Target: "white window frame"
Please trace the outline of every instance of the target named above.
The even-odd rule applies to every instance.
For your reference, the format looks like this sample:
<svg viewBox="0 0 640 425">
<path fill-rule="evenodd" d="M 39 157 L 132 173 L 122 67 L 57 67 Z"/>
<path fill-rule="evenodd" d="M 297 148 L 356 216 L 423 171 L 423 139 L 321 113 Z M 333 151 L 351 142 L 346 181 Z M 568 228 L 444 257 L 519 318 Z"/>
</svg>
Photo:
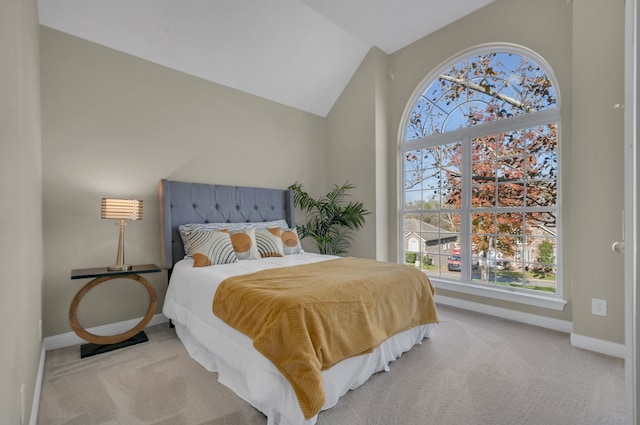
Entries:
<svg viewBox="0 0 640 425">
<path fill-rule="evenodd" d="M 556 241 L 557 254 L 556 294 L 527 291 L 521 292 L 509 287 L 476 283 L 470 280 L 455 280 L 440 276 L 428 276 L 436 288 L 473 295 L 561 311 L 568 302 L 563 298 L 562 259 L 562 209 L 561 205 L 562 193 L 561 123 L 561 110 L 560 93 L 555 76 L 547 62 L 533 51 L 517 45 L 502 43 L 492 43 L 471 48 L 456 55 L 430 72 L 413 93 L 400 121 L 398 160 L 399 179 L 398 184 L 398 208 L 399 261 L 404 261 L 404 235 L 405 193 L 404 182 L 405 168 L 404 153 L 414 150 L 442 144 L 446 142 L 462 141 L 463 149 L 469 150 L 471 139 L 497 133 L 513 131 L 535 126 L 558 123 L 557 157 L 558 165 L 557 173 L 556 228 L 557 232 Z M 465 59 L 489 52 L 506 52 L 528 57 L 543 69 L 553 85 L 556 97 L 556 108 L 529 113 L 485 124 L 462 128 L 449 132 L 406 141 L 406 130 L 409 119 L 420 97 L 427 90 L 440 74 Z M 470 231 L 463 226 L 460 237 L 462 246 L 468 246 Z M 471 211 L 468 205 L 464 205 L 459 212 L 467 214 Z M 470 169 L 470 163 L 463 164 L 464 169 Z M 464 185 L 463 191 L 468 190 L 468 185 Z M 465 155 L 466 161 L 470 161 L 469 155 Z M 471 253 L 465 253 L 469 261 Z M 424 209 L 425 214 L 431 212 Z M 461 276 L 466 272 L 463 268 Z"/>
</svg>

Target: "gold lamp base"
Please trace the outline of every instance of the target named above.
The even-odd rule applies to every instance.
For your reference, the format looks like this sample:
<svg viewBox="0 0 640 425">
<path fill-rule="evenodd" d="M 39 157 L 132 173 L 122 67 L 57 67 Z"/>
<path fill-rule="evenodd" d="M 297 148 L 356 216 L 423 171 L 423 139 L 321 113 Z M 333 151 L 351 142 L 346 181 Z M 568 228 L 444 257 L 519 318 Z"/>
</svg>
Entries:
<svg viewBox="0 0 640 425">
<path fill-rule="evenodd" d="M 126 225 L 125 219 L 120 219 L 118 224 L 119 226 L 119 240 L 117 253 L 116 260 L 116 264 L 108 267 L 108 271 L 127 271 L 132 269 L 132 265 L 124 264 L 124 228 Z"/>
</svg>

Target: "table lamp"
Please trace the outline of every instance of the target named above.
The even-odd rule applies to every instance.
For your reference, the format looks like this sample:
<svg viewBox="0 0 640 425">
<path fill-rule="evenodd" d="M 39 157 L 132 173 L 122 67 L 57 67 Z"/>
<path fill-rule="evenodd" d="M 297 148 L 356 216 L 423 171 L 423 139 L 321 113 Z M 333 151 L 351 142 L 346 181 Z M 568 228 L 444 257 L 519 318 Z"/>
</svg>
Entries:
<svg viewBox="0 0 640 425">
<path fill-rule="evenodd" d="M 116 264 L 108 267 L 108 269 L 113 271 L 122 270 L 122 271 L 131 270 L 132 266 L 124 263 L 124 228 L 126 224 L 125 220 L 141 220 L 143 215 L 143 200 L 109 198 L 102 198 L 101 205 L 101 219 L 114 219 L 119 220 L 119 235 L 119 241 L 116 260 Z"/>
</svg>

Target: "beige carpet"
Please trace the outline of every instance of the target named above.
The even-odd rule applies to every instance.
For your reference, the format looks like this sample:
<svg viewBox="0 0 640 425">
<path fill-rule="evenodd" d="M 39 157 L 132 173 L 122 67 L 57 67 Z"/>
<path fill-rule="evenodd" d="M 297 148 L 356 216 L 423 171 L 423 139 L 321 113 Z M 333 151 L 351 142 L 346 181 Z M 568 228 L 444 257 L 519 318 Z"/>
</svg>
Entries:
<svg viewBox="0 0 640 425">
<path fill-rule="evenodd" d="M 392 363 L 390 372 L 377 374 L 361 387 L 345 395 L 334 408 L 320 414 L 317 425 L 513 425 L 568 424 L 625 425 L 624 398 L 624 368 L 622 360 L 570 347 L 569 335 L 450 308 L 440 306 L 440 322 L 433 337 Z M 190 358 L 167 324 L 147 328 L 150 342 L 85 359 L 79 359 L 79 346 L 48 351 L 38 420 L 39 425 L 64 424 L 90 425 L 94 424 L 213 425 L 266 425 L 266 418 L 216 381 L 216 374 L 208 372 Z"/>
</svg>

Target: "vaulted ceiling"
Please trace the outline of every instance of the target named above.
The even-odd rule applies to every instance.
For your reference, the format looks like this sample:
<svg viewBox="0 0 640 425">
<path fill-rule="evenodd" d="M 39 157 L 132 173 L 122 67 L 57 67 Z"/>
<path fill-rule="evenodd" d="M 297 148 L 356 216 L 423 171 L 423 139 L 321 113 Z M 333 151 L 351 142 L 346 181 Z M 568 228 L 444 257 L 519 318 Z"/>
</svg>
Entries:
<svg viewBox="0 0 640 425">
<path fill-rule="evenodd" d="M 321 116 L 326 116 L 368 51 L 375 46 L 390 54 L 495 0 L 107 0 L 39 0 L 38 5 L 41 24 L 180 71 Z"/>
</svg>

